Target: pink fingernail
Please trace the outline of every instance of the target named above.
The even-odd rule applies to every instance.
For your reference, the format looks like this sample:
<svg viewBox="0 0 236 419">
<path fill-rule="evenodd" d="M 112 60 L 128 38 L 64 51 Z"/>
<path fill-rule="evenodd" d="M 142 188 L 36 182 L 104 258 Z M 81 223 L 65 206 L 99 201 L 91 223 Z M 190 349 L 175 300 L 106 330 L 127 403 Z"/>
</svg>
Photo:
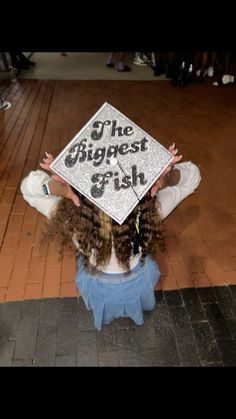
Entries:
<svg viewBox="0 0 236 419">
<path fill-rule="evenodd" d="M 48 158 L 49 156 L 49 155 L 46 151 L 45 153 L 47 156 Z"/>
</svg>

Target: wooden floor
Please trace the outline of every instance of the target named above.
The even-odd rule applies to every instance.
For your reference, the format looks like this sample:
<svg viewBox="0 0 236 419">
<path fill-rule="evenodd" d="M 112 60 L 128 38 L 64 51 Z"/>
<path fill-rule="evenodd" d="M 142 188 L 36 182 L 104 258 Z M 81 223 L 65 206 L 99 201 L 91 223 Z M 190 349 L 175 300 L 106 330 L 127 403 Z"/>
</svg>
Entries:
<svg viewBox="0 0 236 419">
<path fill-rule="evenodd" d="M 39 244 L 41 227 L 44 223 L 44 218 L 22 200 L 19 187 L 21 181 L 30 170 L 37 169 L 46 151 L 56 155 L 82 127 L 105 101 L 112 104 L 165 146 L 175 141 L 185 160 L 191 160 L 199 166 L 202 174 L 202 181 L 197 192 L 186 199 L 165 221 L 167 251 L 163 254 L 158 253 L 157 258 L 162 274 L 158 288 L 169 289 L 210 286 L 236 283 L 236 86 L 228 88 L 216 88 L 209 84 L 189 86 L 183 89 L 171 87 L 168 81 L 75 81 L 21 80 L 15 83 L 8 81 L 1 81 L 0 90 L 6 100 L 12 103 L 11 109 L 0 113 L 0 301 L 10 301 L 39 298 L 77 295 L 74 283 L 75 271 L 75 263 L 72 254 L 65 254 L 60 261 L 54 244 L 41 248 Z"/>
</svg>

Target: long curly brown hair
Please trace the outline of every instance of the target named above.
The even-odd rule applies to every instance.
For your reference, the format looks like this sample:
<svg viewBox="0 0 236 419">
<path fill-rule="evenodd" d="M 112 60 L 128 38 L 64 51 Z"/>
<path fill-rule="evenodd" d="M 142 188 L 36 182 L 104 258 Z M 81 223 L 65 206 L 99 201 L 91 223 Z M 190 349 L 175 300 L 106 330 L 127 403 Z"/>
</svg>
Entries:
<svg viewBox="0 0 236 419">
<path fill-rule="evenodd" d="M 122 225 L 113 220 L 89 200 L 84 196 L 75 191 L 78 195 L 80 199 L 80 206 L 76 207 L 72 201 L 66 198 L 59 201 L 57 207 L 48 223 L 43 235 L 43 240 L 47 240 L 56 239 L 61 251 L 66 247 L 73 247 L 72 238 L 78 242 L 79 252 L 83 253 L 85 266 L 89 266 L 89 257 L 93 255 L 96 266 L 106 266 L 110 259 L 113 244 L 117 259 L 120 265 L 128 271 L 130 268 L 130 258 L 133 252 L 133 245 L 137 232 L 135 225 L 138 210 L 141 215 L 141 219 L 139 224 L 140 232 L 141 262 L 143 262 L 147 254 L 155 255 L 158 245 L 161 250 L 164 250 L 164 242 L 161 225 L 161 218 L 158 211 L 159 207 L 156 197 L 151 198 L 149 193 L 142 199 L 137 207 L 131 212 Z"/>
</svg>

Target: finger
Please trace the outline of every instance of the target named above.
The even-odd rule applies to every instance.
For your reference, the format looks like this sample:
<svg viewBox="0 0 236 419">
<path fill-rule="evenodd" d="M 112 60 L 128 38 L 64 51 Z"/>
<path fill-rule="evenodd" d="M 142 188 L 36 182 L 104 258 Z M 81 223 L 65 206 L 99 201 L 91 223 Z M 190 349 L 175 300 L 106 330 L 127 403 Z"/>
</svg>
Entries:
<svg viewBox="0 0 236 419">
<path fill-rule="evenodd" d="M 151 197 L 155 196 L 159 188 L 159 184 L 155 185 L 155 186 L 151 188 Z"/>
<path fill-rule="evenodd" d="M 177 156 L 175 156 L 172 162 L 172 165 L 176 164 L 178 162 L 182 159 L 183 156 L 181 155 Z"/>
<path fill-rule="evenodd" d="M 170 147 L 169 145 L 168 151 L 172 153 L 173 153 L 173 151 L 175 148 L 175 143 L 173 143 Z"/>
<path fill-rule="evenodd" d="M 80 202 L 78 197 L 73 191 L 71 188 L 72 187 L 68 185 L 68 187 L 67 198 L 71 199 L 76 206 L 80 206 Z"/>
<path fill-rule="evenodd" d="M 173 144 L 169 146 L 169 147 L 168 149 L 171 153 L 172 151 L 175 147 L 175 143 L 173 143 Z"/>
<path fill-rule="evenodd" d="M 48 158 L 53 160 L 54 158 L 52 155 L 52 154 L 45 152 L 45 153 Z"/>
<path fill-rule="evenodd" d="M 151 197 L 152 197 L 156 194 L 158 190 L 161 186 L 160 182 L 158 179 L 152 187 L 151 190 Z"/>
<path fill-rule="evenodd" d="M 178 155 L 180 156 L 174 156 L 173 160 L 171 162 L 167 168 L 168 169 L 169 167 L 172 168 L 172 166 L 178 162 L 182 159 L 182 155 Z M 164 171 L 163 173 L 165 174 L 166 172 Z"/>
<path fill-rule="evenodd" d="M 76 206 L 79 207 L 80 205 L 79 197 L 77 195 L 73 194 L 71 198 L 71 199 Z"/>
</svg>

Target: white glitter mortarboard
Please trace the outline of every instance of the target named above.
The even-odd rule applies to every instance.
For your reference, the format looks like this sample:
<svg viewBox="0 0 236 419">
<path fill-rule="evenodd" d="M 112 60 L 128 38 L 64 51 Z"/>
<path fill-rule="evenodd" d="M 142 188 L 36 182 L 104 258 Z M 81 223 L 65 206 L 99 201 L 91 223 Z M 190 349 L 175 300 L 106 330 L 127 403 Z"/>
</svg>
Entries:
<svg viewBox="0 0 236 419">
<path fill-rule="evenodd" d="M 68 144 L 51 164 L 51 169 L 64 179 L 112 218 L 121 225 L 130 213 L 173 159 L 173 155 L 159 143 L 124 115 L 108 103 L 104 103 L 96 113 Z"/>
</svg>

